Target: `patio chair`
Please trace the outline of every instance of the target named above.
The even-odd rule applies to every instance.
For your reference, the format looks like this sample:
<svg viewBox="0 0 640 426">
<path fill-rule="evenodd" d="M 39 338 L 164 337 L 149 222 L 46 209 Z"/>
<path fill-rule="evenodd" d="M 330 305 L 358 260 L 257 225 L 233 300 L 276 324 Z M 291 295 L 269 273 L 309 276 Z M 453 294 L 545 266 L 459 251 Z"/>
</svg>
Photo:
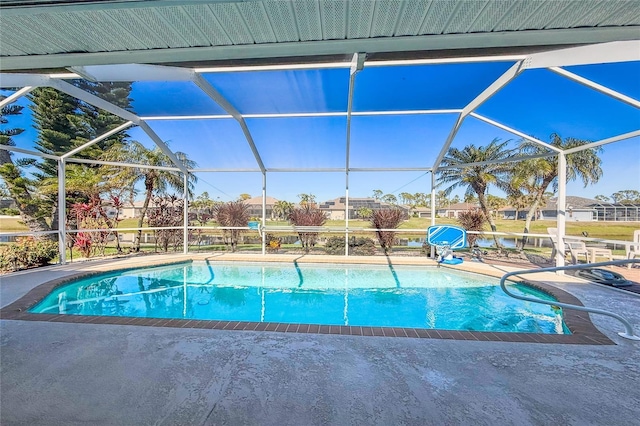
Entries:
<svg viewBox="0 0 640 426">
<path fill-rule="evenodd" d="M 584 255 L 587 263 L 589 262 L 589 255 L 590 253 L 584 242 L 577 240 L 573 240 L 565 238 L 564 245 L 563 255 L 571 254 L 572 264 L 578 264 L 578 255 Z M 546 228 L 552 243 L 552 250 L 551 259 L 554 260 L 558 249 L 557 228 Z"/>
<path fill-rule="evenodd" d="M 633 236 L 633 243 L 626 246 L 626 258 L 629 259 L 640 258 L 640 230 L 635 230 Z M 630 269 L 632 265 L 630 262 L 627 266 Z"/>
</svg>

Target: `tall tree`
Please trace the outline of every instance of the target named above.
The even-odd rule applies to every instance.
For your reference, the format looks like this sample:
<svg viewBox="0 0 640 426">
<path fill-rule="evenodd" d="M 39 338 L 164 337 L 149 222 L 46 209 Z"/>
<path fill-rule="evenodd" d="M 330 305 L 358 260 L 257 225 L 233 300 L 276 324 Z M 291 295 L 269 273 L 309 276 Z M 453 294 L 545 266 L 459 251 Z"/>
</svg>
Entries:
<svg viewBox="0 0 640 426">
<path fill-rule="evenodd" d="M 442 167 L 460 166 L 460 168 L 450 168 L 438 170 L 438 186 L 446 186 L 444 191 L 449 194 L 458 187 L 465 187 L 465 194 L 476 194 L 481 208 L 487 218 L 493 233 L 497 230 L 494 219 L 490 216 L 490 207 L 487 200 L 487 190 L 491 184 L 503 190 L 508 187 L 511 164 L 504 161 L 512 155 L 513 150 L 507 149 L 508 141 L 501 142 L 495 138 L 489 145 L 477 147 L 472 144 L 465 147 L 461 150 L 451 147 L 441 162 Z M 463 166 L 467 163 L 490 162 L 490 164 L 486 164 L 470 166 Z M 494 239 L 497 248 L 502 248 L 495 233 Z"/>
<path fill-rule="evenodd" d="M 302 193 L 297 195 L 300 199 L 299 204 L 302 206 L 314 206 L 316 201 L 316 197 L 312 194 Z"/>
<path fill-rule="evenodd" d="M 640 191 L 634 190 L 622 190 L 616 192 L 611 195 L 611 197 L 614 201 L 614 203 L 629 204 L 640 203 Z"/>
<path fill-rule="evenodd" d="M 417 207 L 426 207 L 430 206 L 430 195 L 425 193 L 420 193 L 418 192 L 413 194 L 414 205 Z"/>
<path fill-rule="evenodd" d="M 504 198 L 496 196 L 490 194 L 488 195 L 487 196 L 487 201 L 492 213 L 498 214 L 497 213 L 497 211 L 503 207 L 507 206 L 507 200 Z"/>
<path fill-rule="evenodd" d="M 512 186 L 524 188 L 532 201 L 526 216 L 524 232 L 525 235 L 521 241 L 519 248 L 523 248 L 527 241 L 526 234 L 529 233 L 531 222 L 538 208 L 543 204 L 546 190 L 551 185 L 555 193 L 558 185 L 558 161 L 555 156 L 521 161 L 514 166 Z M 598 154 L 602 152 L 602 148 L 591 148 L 566 155 L 567 170 L 566 174 L 567 182 L 578 179 L 582 180 L 584 187 L 597 182 L 602 175 L 601 160 Z M 563 150 L 584 146 L 591 142 L 570 137 L 563 140 L 560 135 L 553 133 L 549 144 Z M 548 149 L 534 142 L 523 140 L 520 144 L 520 152 L 525 155 L 534 155 L 548 153 Z"/>
<path fill-rule="evenodd" d="M 388 204 L 395 205 L 397 204 L 397 198 L 395 195 L 391 194 L 384 194 L 386 195 L 382 196 L 381 201 L 382 201 Z"/>
<path fill-rule="evenodd" d="M 60 155 L 70 151 L 122 124 L 124 120 L 68 95 L 51 88 L 38 88 L 28 95 L 35 128 L 38 133 L 35 143 L 36 150 L 46 154 Z M 40 188 L 47 188 L 50 190 L 42 193 L 41 210 L 39 214 L 51 217 L 52 228 L 58 228 L 57 187 L 58 163 L 54 160 L 44 159 L 39 161 L 32 161 L 29 165 L 34 166 L 36 170 L 33 174 L 35 184 Z M 123 108 L 128 108 L 131 101 L 129 97 L 131 84 L 127 83 L 92 83 L 78 80 L 73 83 L 83 89 Z M 75 155 L 84 158 L 95 158 L 114 143 L 124 140 L 127 134 L 122 132 L 111 136 Z M 70 185 L 65 198 L 67 204 L 89 200 L 92 194 L 74 191 Z M 81 166 L 85 168 L 99 168 L 99 166 Z"/>
<path fill-rule="evenodd" d="M 436 196 L 435 198 L 437 207 L 440 208 L 448 207 L 450 204 L 450 202 L 448 198 L 448 194 L 445 190 L 441 190 L 437 192 L 436 191 Z"/>
<path fill-rule="evenodd" d="M 282 200 L 278 200 L 274 205 L 272 210 L 272 214 L 274 219 L 281 220 L 286 220 L 295 207 L 293 203 Z"/>
<path fill-rule="evenodd" d="M 11 153 L 6 150 L 0 150 L 0 175 L 3 179 L 10 197 L 16 202 L 22 221 L 26 224 L 30 231 L 36 232 L 43 231 L 49 231 L 50 227 L 46 220 L 48 213 L 43 207 L 43 199 L 35 194 L 35 187 L 30 179 L 26 177 L 20 168 L 21 162 L 14 163 Z M 23 133 L 24 129 L 20 128 L 4 128 L 0 129 L 0 144 L 10 146 L 15 146 L 15 142 L 12 138 Z M 0 113 L 0 124 L 4 125 L 9 124 L 9 117 L 22 114 L 23 107 L 15 104 L 11 104 L 3 107 Z M 0 96 L 0 100 L 5 99 L 5 96 Z"/>
<path fill-rule="evenodd" d="M 412 206 L 414 199 L 413 194 L 407 192 L 403 192 L 399 194 L 399 196 L 401 203 L 407 205 L 407 204 L 411 204 Z"/>
<path fill-rule="evenodd" d="M 169 188 L 178 191 L 183 191 L 183 176 L 181 172 L 154 168 L 131 168 L 127 167 L 117 171 L 113 178 L 115 182 L 120 182 L 134 190 L 137 183 L 143 183 L 145 196 L 137 227 L 142 228 L 152 196 L 156 193 L 165 193 Z M 115 145 L 106 153 L 105 157 L 112 160 L 144 165 L 164 167 L 175 167 L 170 158 L 157 147 L 149 149 L 137 141 L 132 141 L 125 145 Z M 188 168 L 196 167 L 196 163 L 188 158 L 186 154 L 181 152 L 174 153 L 179 161 Z M 193 174 L 189 174 L 188 189 L 190 197 L 198 178 Z M 133 251 L 139 251 L 142 233 L 142 229 L 138 229 L 137 235 L 133 247 Z"/>
</svg>

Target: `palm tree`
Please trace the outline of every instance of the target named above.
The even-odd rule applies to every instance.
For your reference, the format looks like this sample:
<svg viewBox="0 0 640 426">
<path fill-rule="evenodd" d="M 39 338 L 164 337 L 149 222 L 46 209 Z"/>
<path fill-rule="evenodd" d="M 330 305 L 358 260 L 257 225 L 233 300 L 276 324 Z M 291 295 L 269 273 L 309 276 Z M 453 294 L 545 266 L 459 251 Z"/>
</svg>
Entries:
<svg viewBox="0 0 640 426">
<path fill-rule="evenodd" d="M 492 233 L 497 230 L 494 220 L 490 213 L 490 207 L 487 200 L 487 190 L 491 184 L 505 191 L 508 187 L 511 165 L 505 161 L 512 155 L 513 150 L 507 149 L 508 141 L 501 142 L 495 138 L 488 146 L 478 147 L 472 144 L 465 147 L 461 150 L 451 147 L 442 161 L 440 167 L 463 166 L 458 168 L 438 169 L 437 185 L 448 185 L 444 190 L 447 195 L 459 187 L 466 187 L 465 195 L 477 194 L 480 207 L 489 222 Z M 491 162 L 490 164 L 464 166 L 466 163 Z M 497 248 L 502 249 L 496 235 L 494 233 L 494 240 Z"/>
<path fill-rule="evenodd" d="M 544 201 L 545 193 L 551 184 L 555 192 L 557 188 L 558 162 L 554 156 L 545 158 L 531 159 L 520 162 L 514 167 L 512 186 L 522 187 L 531 196 L 532 202 L 527 213 L 523 234 L 527 234 L 536 211 Z M 601 160 L 598 155 L 603 150 L 600 148 L 591 148 L 566 155 L 567 171 L 567 182 L 580 178 L 585 187 L 592 183 L 596 183 L 602 175 Z M 553 133 L 549 145 L 564 150 L 586 145 L 589 141 L 572 138 L 562 139 L 560 135 Z M 520 144 L 521 154 L 532 155 L 549 153 L 545 147 L 524 139 Z M 527 236 L 524 236 L 521 242 L 521 250 L 526 243 Z"/>
<path fill-rule="evenodd" d="M 302 193 L 297 195 L 300 199 L 299 205 L 302 206 L 307 206 L 307 205 L 311 206 L 315 206 L 316 199 L 315 195 L 311 194 Z"/>
<path fill-rule="evenodd" d="M 133 247 L 133 251 L 139 251 L 142 231 L 141 229 L 152 197 L 154 192 L 163 193 L 170 188 L 180 192 L 184 190 L 182 172 L 145 168 L 125 168 L 114 176 L 114 180 L 122 182 L 133 189 L 140 182 L 144 183 L 145 197 L 138 223 L 138 231 Z M 149 149 L 137 141 L 131 141 L 125 145 L 116 146 L 107 153 L 107 158 L 132 163 L 163 167 L 175 167 L 175 165 L 167 155 L 157 147 Z M 186 154 L 181 152 L 175 152 L 176 157 L 186 168 L 194 168 L 197 164 L 188 158 Z M 195 175 L 189 173 L 188 190 L 188 195 L 192 197 L 192 191 L 197 180 Z"/>
<path fill-rule="evenodd" d="M 368 219 L 372 216 L 373 212 L 373 211 L 371 208 L 363 206 L 363 207 L 358 208 L 357 213 L 360 218 L 364 219 Z"/>
<path fill-rule="evenodd" d="M 412 204 L 414 199 L 413 194 L 407 192 L 403 192 L 399 194 L 399 197 L 401 201 L 401 203 L 406 205 L 408 204 Z"/>
<path fill-rule="evenodd" d="M 282 220 L 286 220 L 291 212 L 292 212 L 294 208 L 294 204 L 290 202 L 282 200 L 280 200 L 274 203 L 273 210 L 273 214 L 276 219 Z"/>
</svg>

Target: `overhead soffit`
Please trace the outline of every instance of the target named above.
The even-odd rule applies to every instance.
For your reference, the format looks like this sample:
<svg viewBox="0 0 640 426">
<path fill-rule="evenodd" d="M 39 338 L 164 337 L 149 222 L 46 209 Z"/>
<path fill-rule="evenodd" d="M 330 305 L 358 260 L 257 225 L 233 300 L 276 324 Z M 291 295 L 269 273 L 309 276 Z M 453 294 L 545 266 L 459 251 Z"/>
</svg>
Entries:
<svg viewBox="0 0 640 426">
<path fill-rule="evenodd" d="M 0 55 L 2 70 L 35 69 L 110 63 L 168 63 L 241 60 L 249 58 L 277 58 L 351 54 L 358 51 L 371 54 L 386 52 L 421 52 L 437 50 L 504 48 L 563 44 L 568 45 L 635 39 L 640 33 L 640 1 L 608 0 L 556 1 L 466 0 L 462 1 L 440 0 L 282 0 L 154 1 L 31 1 L 0 1 Z"/>
</svg>

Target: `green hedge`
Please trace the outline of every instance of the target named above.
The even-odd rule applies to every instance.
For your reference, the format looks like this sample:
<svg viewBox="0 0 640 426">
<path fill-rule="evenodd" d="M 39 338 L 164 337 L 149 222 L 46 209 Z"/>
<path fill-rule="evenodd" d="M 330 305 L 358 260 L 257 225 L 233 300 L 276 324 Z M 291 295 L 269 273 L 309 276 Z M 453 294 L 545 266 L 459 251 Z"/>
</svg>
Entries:
<svg viewBox="0 0 640 426">
<path fill-rule="evenodd" d="M 351 238 L 349 241 L 349 254 L 354 255 L 373 255 L 376 251 L 375 242 L 370 238 L 361 237 L 359 238 Z M 345 253 L 345 238 L 336 236 L 328 239 L 325 245 L 325 250 L 327 254 L 336 255 L 341 255 Z"/>
<path fill-rule="evenodd" d="M 17 242 L 8 244 L 0 248 L 0 269 L 4 271 L 13 271 L 46 265 L 58 255 L 58 245 L 56 241 L 36 239 L 30 237 L 19 239 Z"/>
</svg>

